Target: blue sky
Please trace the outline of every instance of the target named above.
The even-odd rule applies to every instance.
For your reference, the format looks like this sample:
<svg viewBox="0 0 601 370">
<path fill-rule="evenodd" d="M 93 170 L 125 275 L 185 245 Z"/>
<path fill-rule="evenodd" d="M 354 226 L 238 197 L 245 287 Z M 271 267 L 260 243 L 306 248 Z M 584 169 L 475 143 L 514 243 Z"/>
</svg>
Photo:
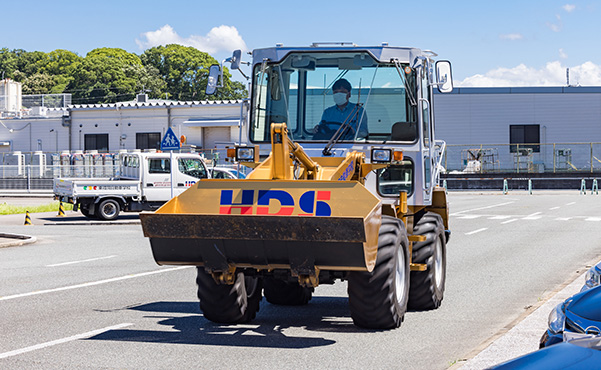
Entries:
<svg viewBox="0 0 601 370">
<path fill-rule="evenodd" d="M 360 45 L 377 45 L 384 41 L 395 46 L 411 46 L 436 51 L 441 59 L 451 59 L 455 84 L 461 86 L 557 86 L 566 84 L 565 69 L 570 67 L 571 85 L 601 85 L 601 49 L 598 41 L 601 34 L 601 1 L 431 1 L 276 1 L 269 0 L 247 1 L 127 1 L 45 1 L 31 0 L 22 4 L 15 1 L 3 3 L 1 47 L 47 52 L 57 49 L 67 49 L 82 56 L 97 47 L 115 47 L 139 54 L 148 47 L 169 43 L 179 43 L 196 47 L 222 60 L 237 48 L 251 49 L 272 46 L 279 42 L 289 46 L 304 46 L 316 41 L 351 41 Z"/>
</svg>

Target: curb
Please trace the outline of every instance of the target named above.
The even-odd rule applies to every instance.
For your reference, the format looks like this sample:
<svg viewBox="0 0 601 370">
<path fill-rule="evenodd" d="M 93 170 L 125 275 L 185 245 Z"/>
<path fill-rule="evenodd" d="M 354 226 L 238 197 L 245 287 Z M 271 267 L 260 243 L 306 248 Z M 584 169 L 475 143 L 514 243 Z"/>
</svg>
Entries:
<svg viewBox="0 0 601 370">
<path fill-rule="evenodd" d="M 34 236 L 14 234 L 0 233 L 0 248 L 7 247 L 19 246 L 36 242 L 37 238 Z M 13 241 L 3 241 L 3 239 L 16 239 Z"/>
</svg>

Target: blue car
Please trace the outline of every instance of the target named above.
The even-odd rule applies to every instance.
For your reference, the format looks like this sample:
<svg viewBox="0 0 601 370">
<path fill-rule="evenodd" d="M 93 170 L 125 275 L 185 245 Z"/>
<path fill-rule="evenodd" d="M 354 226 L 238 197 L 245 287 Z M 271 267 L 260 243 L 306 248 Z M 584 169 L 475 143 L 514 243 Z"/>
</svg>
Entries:
<svg viewBox="0 0 601 370">
<path fill-rule="evenodd" d="M 540 369 L 548 370 L 581 369 L 601 369 L 601 336 L 594 336 L 590 335 L 577 339 L 572 339 L 528 354 L 509 361 L 491 368 L 504 370 L 513 369 Z"/>
<path fill-rule="evenodd" d="M 554 308 L 549 317 L 548 328 L 540 340 L 540 349 L 564 341 L 564 335 L 570 336 L 572 334 L 590 334 L 597 335 L 601 334 L 601 286 L 599 286 L 601 273 L 601 262 L 587 271 L 586 276 L 586 282 L 581 291 L 581 292 L 569 298 Z"/>
</svg>

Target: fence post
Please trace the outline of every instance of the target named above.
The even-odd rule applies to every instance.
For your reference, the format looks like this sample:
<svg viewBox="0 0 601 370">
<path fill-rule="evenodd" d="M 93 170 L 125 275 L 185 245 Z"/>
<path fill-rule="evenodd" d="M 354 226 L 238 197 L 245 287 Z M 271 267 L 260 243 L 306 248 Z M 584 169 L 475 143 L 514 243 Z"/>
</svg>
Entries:
<svg viewBox="0 0 601 370">
<path fill-rule="evenodd" d="M 556 171 L 556 154 L 555 149 L 556 143 L 553 143 L 553 173 L 557 172 Z"/>
<path fill-rule="evenodd" d="M 532 180 L 530 179 L 528 179 L 528 189 L 530 196 L 532 193 Z"/>
<path fill-rule="evenodd" d="M 586 186 L 585 179 L 582 179 L 581 182 L 580 194 L 582 195 L 582 194 L 586 195 Z"/>
<path fill-rule="evenodd" d="M 27 191 L 30 192 L 31 192 L 31 165 L 27 165 Z"/>
<path fill-rule="evenodd" d="M 591 173 L 595 172 L 593 170 L 593 144 L 591 141 L 590 146 L 590 157 L 591 169 Z"/>
<path fill-rule="evenodd" d="M 520 167 L 520 161 L 519 148 L 519 144 L 516 144 L 516 157 L 517 169 L 517 173 L 519 173 Z"/>
</svg>

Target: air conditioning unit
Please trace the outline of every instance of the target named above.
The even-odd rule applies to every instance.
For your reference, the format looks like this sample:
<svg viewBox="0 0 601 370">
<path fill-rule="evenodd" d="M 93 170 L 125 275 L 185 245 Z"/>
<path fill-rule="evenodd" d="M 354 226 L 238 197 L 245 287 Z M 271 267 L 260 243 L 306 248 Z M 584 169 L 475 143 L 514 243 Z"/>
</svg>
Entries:
<svg viewBox="0 0 601 370">
<path fill-rule="evenodd" d="M 148 101 L 148 97 L 147 94 L 138 94 L 136 98 L 137 102 L 140 103 L 146 103 Z"/>
</svg>

